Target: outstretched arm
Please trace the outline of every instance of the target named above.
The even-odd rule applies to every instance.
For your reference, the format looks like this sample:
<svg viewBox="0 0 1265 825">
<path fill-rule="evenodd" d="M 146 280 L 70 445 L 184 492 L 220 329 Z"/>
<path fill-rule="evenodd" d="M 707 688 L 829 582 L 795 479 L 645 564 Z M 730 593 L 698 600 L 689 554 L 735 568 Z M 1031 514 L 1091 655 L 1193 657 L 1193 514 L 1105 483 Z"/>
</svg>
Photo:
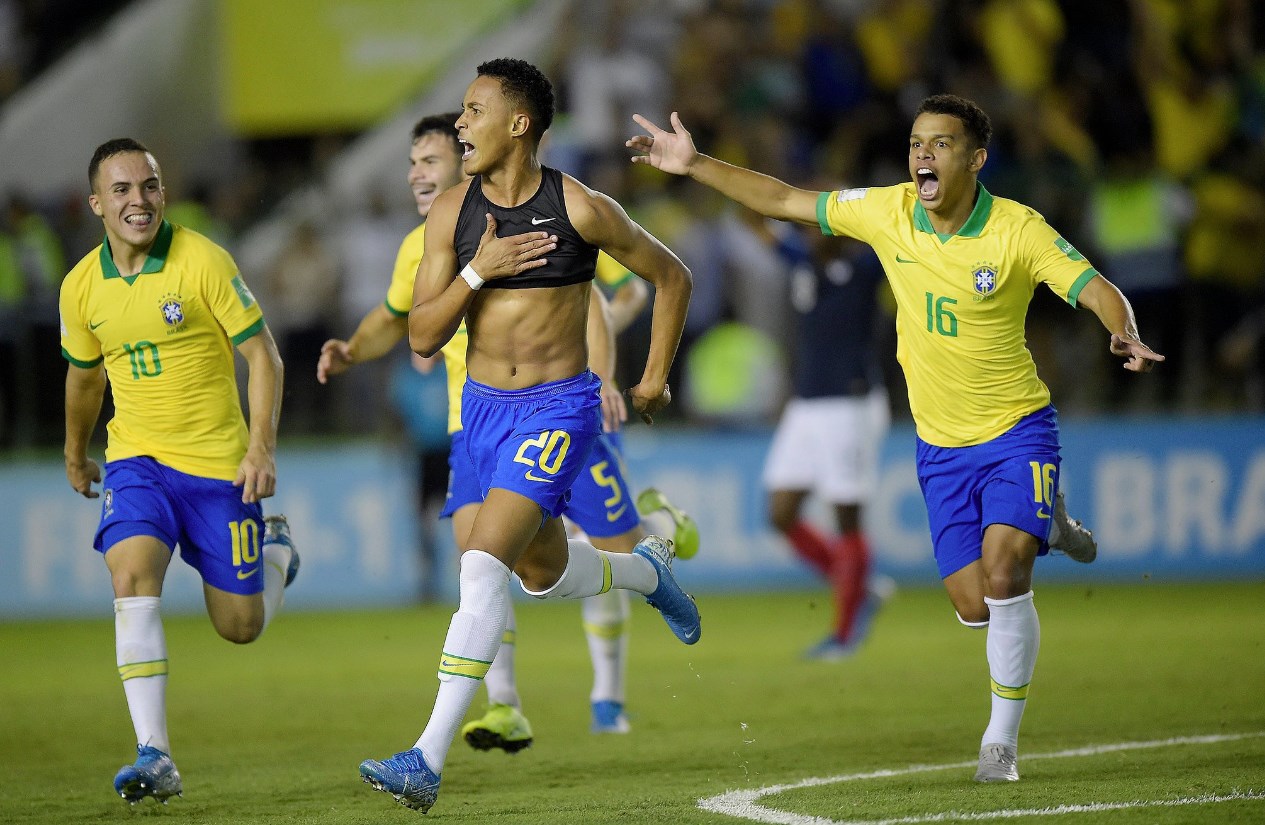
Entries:
<svg viewBox="0 0 1265 825">
<path fill-rule="evenodd" d="M 329 339 L 323 344 L 317 364 L 317 379 L 322 384 L 327 383 L 329 378 L 343 373 L 355 364 L 380 358 L 390 351 L 408 332 L 407 318 L 394 315 L 382 303 L 366 314 L 349 340 Z"/>
<path fill-rule="evenodd" d="M 635 113 L 632 118 L 649 134 L 633 136 L 625 145 L 639 153 L 632 158 L 633 163 L 642 163 L 672 174 L 686 175 L 750 209 L 771 218 L 813 225 L 817 225 L 816 204 L 820 193 L 797 188 L 775 178 L 741 167 L 734 166 L 697 151 L 690 134 L 683 125 L 677 113 L 671 113 L 672 132 L 665 131 L 641 115 Z"/>
<path fill-rule="evenodd" d="M 1136 372 L 1149 372 L 1156 363 L 1164 361 L 1166 357 L 1153 351 L 1140 340 L 1134 315 L 1130 304 L 1118 288 L 1101 275 L 1097 275 L 1085 285 L 1077 298 L 1077 302 L 1093 311 L 1111 335 L 1109 348 L 1112 354 L 1126 359 L 1124 368 Z"/>
</svg>

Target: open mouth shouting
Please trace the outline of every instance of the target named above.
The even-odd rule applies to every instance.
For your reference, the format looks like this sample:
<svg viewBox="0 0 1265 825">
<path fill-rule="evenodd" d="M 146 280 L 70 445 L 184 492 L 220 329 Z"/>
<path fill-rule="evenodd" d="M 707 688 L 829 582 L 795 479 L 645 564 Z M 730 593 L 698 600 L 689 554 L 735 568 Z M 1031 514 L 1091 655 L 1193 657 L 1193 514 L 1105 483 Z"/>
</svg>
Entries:
<svg viewBox="0 0 1265 825">
<path fill-rule="evenodd" d="M 938 196 L 940 184 L 937 174 L 929 167 L 925 166 L 921 166 L 916 169 L 916 179 L 919 196 L 921 200 L 926 201 L 933 200 Z"/>
</svg>

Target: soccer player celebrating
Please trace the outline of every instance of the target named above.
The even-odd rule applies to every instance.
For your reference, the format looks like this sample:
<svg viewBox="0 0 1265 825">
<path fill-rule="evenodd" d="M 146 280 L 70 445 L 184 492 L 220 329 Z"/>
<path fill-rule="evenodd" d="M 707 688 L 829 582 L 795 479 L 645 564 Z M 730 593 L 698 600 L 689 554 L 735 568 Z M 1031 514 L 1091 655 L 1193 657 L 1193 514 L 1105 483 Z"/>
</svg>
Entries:
<svg viewBox="0 0 1265 825">
<path fill-rule="evenodd" d="M 110 571 L 115 597 L 117 663 L 136 734 L 138 758 L 117 773 L 113 788 L 130 803 L 151 796 L 162 801 L 181 792 L 181 778 L 171 758 L 166 716 L 167 653 L 159 609 L 163 582 L 175 548 L 202 577 L 206 609 L 218 634 L 239 645 L 256 640 L 279 610 L 300 563 L 283 516 L 264 518 L 260 501 L 274 494 L 276 437 L 284 367 L 262 313 L 228 253 L 200 234 L 164 221 L 164 192 L 158 162 L 139 142 L 120 138 L 98 146 L 89 164 L 90 208 L 104 223 L 105 241 L 76 264 L 61 284 L 61 350 L 67 361 L 65 467 L 70 486 L 86 498 L 98 498 L 92 483 L 102 481 L 101 469 L 86 453 L 109 379 L 116 411 L 108 426 L 102 517 L 93 542 Z M 239 405 L 232 348 L 236 347 L 248 363 L 249 428 Z"/>
<path fill-rule="evenodd" d="M 623 475 L 616 430 L 626 413 L 622 397 L 612 390 L 615 363 L 614 336 L 635 317 L 647 297 L 644 285 L 606 255 L 600 255 L 597 276 L 613 286 L 616 297 L 608 324 L 600 291 L 594 289 L 589 322 L 590 364 L 603 381 L 607 430 L 590 455 L 588 466 L 578 477 L 565 512 L 595 546 L 615 552 L 630 552 L 646 534 Z M 465 179 L 461 166 L 462 148 L 455 125 L 460 112 L 424 116 L 412 127 L 408 179 L 422 223 L 401 242 L 385 301 L 365 316 L 349 340 L 331 339 L 324 344 L 317 365 L 317 379 L 323 384 L 358 363 L 382 357 L 406 336 L 416 274 L 425 249 L 425 221 L 437 196 Z M 624 708 L 623 676 L 627 653 L 628 600 L 625 591 L 614 591 L 585 598 L 582 609 L 594 670 L 592 728 L 595 733 L 620 733 L 629 730 Z M 507 624 L 502 643 L 484 680 L 490 703 L 485 715 L 464 725 L 460 734 L 473 747 L 483 750 L 498 748 L 512 753 L 532 745 L 532 727 L 523 713 L 515 676 L 516 622 L 512 603 L 507 603 Z M 462 548 L 469 536 L 482 496 L 466 447 L 461 421 L 461 394 L 466 375 L 466 329 L 464 323 L 441 349 L 448 387 L 449 487 L 441 517 L 451 519 L 455 543 Z M 687 548 L 682 557 L 698 547 L 693 520 L 650 489 L 637 498 L 646 520 L 673 532 L 674 542 Z"/>
<path fill-rule="evenodd" d="M 680 641 L 693 645 L 702 633 L 697 607 L 671 575 L 672 543 L 649 535 L 629 553 L 606 553 L 581 540 L 568 540 L 559 517 L 602 429 L 601 382 L 587 367 L 591 283 L 599 248 L 656 286 L 651 348 L 641 382 L 628 391 L 634 409 L 647 421 L 670 400 L 666 377 L 680 339 L 691 289 L 690 272 L 670 251 L 629 218 L 613 200 L 538 162 L 538 145 L 553 116 L 552 84 L 537 68 L 518 59 L 500 59 L 481 64 L 465 95 L 457 129 L 464 145 L 463 169 L 475 177 L 439 195 L 426 222 L 426 251 L 418 271 L 408 325 L 413 350 L 429 356 L 449 341 L 465 317 L 468 328 L 467 375 L 460 418 L 483 500 L 462 550 L 459 604 L 448 629 L 439 664 L 440 686 L 430 720 L 414 747 L 383 760 L 366 760 L 359 768 L 364 780 L 411 808 L 425 812 L 434 804 L 450 743 L 496 653 L 505 629 L 511 571 L 518 575 L 525 591 L 539 598 L 584 598 L 616 588 L 640 592 L 658 609 Z"/>
<path fill-rule="evenodd" d="M 700 153 L 675 112 L 668 132 L 638 114 L 633 119 L 648 133 L 627 140 L 635 162 L 691 178 L 768 217 L 818 226 L 824 234 L 849 236 L 871 244 L 879 256 L 897 301 L 898 358 L 905 373 L 917 435 L 917 469 L 928 512 L 938 570 L 961 623 L 987 630 L 986 650 L 992 685 L 992 715 L 982 738 L 976 781 L 1016 781 L 1018 730 L 1039 648 L 1039 626 L 1031 585 L 1035 557 L 1047 552 L 1052 509 L 1056 506 L 1060 462 L 1056 415 L 1024 340 L 1025 316 L 1036 285 L 1043 282 L 1072 305 L 1090 308 L 1110 333 L 1110 352 L 1125 359 L 1124 368 L 1143 373 L 1163 358 L 1140 341 L 1132 309 L 1122 294 L 1032 209 L 989 193 L 976 179 L 986 160 L 991 128 L 987 115 L 971 101 L 945 94 L 929 97 L 919 105 L 909 139 L 908 165 L 911 182 L 888 187 L 813 193 Z"/>
</svg>

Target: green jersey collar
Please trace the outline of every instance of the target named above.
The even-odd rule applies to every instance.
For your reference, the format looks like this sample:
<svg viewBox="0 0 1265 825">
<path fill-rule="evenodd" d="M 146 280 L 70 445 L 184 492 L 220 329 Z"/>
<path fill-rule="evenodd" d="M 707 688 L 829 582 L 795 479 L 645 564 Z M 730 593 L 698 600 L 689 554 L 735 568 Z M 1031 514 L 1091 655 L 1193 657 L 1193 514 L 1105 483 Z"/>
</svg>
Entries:
<svg viewBox="0 0 1265 825">
<path fill-rule="evenodd" d="M 993 197 L 982 184 L 977 181 L 977 199 L 971 214 L 963 226 L 954 235 L 965 237 L 978 237 L 982 231 L 990 215 L 993 202 Z M 936 233 L 925 209 L 921 202 L 916 202 L 914 209 L 914 225 L 917 230 L 930 234 L 935 234 L 943 242 L 954 236 Z"/>
<path fill-rule="evenodd" d="M 102 268 L 104 278 L 123 278 L 129 285 L 141 274 L 147 274 L 161 271 L 165 264 L 174 233 L 172 225 L 165 220 L 161 224 L 154 241 L 149 251 L 145 262 L 139 273 L 135 276 L 122 276 L 113 261 L 108 236 L 102 242 L 100 255 L 100 264 Z"/>
</svg>

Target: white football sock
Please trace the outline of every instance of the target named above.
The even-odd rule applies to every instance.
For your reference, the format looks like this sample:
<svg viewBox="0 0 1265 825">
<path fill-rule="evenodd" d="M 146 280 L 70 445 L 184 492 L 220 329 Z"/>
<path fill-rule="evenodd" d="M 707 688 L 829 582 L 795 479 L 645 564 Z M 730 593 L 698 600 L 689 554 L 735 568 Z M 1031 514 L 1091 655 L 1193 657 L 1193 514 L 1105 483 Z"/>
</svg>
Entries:
<svg viewBox="0 0 1265 825">
<path fill-rule="evenodd" d="M 676 526 L 671 514 L 665 509 L 661 508 L 641 516 L 641 524 L 643 529 L 647 534 L 654 535 L 674 541 Z"/>
<path fill-rule="evenodd" d="M 425 729 L 415 744 L 422 751 L 428 766 L 437 774 L 442 770 L 449 748 L 464 717 L 501 644 L 508 610 L 510 570 L 493 556 L 481 550 L 467 550 L 462 554 L 460 564 L 460 595 L 458 611 L 453 615 L 441 655 L 438 676 L 440 684 L 433 711 Z"/>
<path fill-rule="evenodd" d="M 1040 639 L 1039 619 L 1033 601 L 1033 592 L 1004 600 L 984 599 L 990 610 L 986 647 L 992 686 L 991 717 L 980 744 L 999 743 L 1017 747 L 1018 734 L 1030 683 L 1034 674 Z"/>
<path fill-rule="evenodd" d="M 603 594 L 587 597 L 582 600 L 582 618 L 593 667 L 594 678 L 590 700 L 624 702 L 624 677 L 628 643 L 628 621 L 631 613 L 628 592 L 623 590 L 613 590 Z"/>
<path fill-rule="evenodd" d="M 553 598 L 574 599 L 605 593 L 613 588 L 631 590 L 645 595 L 653 592 L 658 587 L 658 574 L 654 566 L 644 558 L 632 554 L 601 551 L 584 541 L 572 539 L 568 541 L 568 563 L 563 574 L 553 586 L 544 591 L 534 592 L 523 587 L 524 592 L 539 599 Z"/>
<path fill-rule="evenodd" d="M 516 688 L 515 667 L 514 661 L 516 646 L 516 622 L 514 605 L 511 598 L 507 603 L 507 620 L 501 643 L 484 681 L 490 703 L 510 705 L 521 709 L 520 698 Z"/>
<path fill-rule="evenodd" d="M 114 599 L 116 631 L 116 661 L 138 742 L 171 754 L 167 727 L 165 697 L 168 663 L 164 632 L 160 614 L 161 597 L 125 597 Z"/>
<path fill-rule="evenodd" d="M 285 579 L 292 552 L 290 546 L 277 542 L 265 542 L 262 548 L 264 584 L 263 596 L 264 616 L 262 632 L 266 630 L 273 618 L 280 612 L 285 600 Z"/>
</svg>

